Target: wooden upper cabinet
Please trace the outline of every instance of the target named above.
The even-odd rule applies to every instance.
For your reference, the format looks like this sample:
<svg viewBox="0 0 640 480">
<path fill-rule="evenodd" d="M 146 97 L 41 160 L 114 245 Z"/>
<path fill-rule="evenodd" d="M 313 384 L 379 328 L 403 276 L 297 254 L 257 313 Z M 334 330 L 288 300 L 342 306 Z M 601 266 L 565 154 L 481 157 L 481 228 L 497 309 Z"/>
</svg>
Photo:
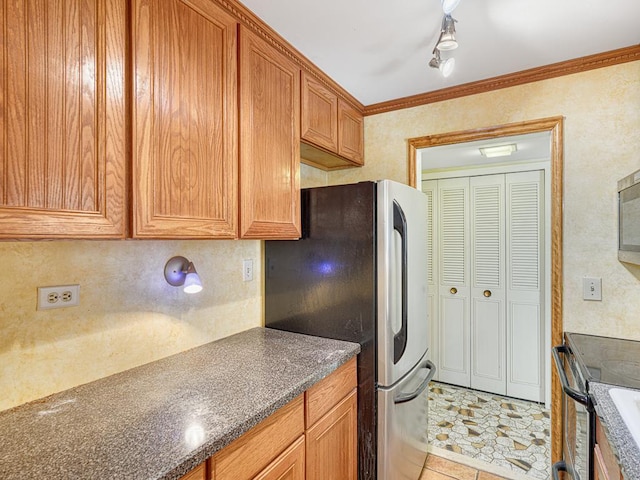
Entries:
<svg viewBox="0 0 640 480">
<path fill-rule="evenodd" d="M 133 166 L 132 170 L 133 194 L 133 236 L 143 238 L 235 238 L 237 234 L 237 21 L 209 0 L 133 0 L 132 16 L 133 88 Z"/>
<path fill-rule="evenodd" d="M 126 189 L 127 147 L 125 92 L 127 0 L 64 0 L 52 1 L 0 0 L 1 34 L 0 62 L 3 66 L 0 88 L 0 238 L 119 238 L 126 234 Z"/>
<path fill-rule="evenodd" d="M 363 165 L 364 161 L 364 143 L 363 116 L 343 100 L 339 98 L 338 105 L 338 154 L 346 158 L 359 165 Z"/>
<path fill-rule="evenodd" d="M 271 238 L 298 238 L 300 234 L 300 190 L 299 186 L 300 156 L 300 69 L 292 60 L 252 32 L 241 25 L 239 38 L 240 98 L 240 237 L 264 239 Z"/>
<path fill-rule="evenodd" d="M 338 148 L 338 99 L 337 95 L 303 72 L 302 77 L 301 129 L 301 138 L 318 146 L 337 152 Z"/>
<path fill-rule="evenodd" d="M 301 156 L 303 162 L 318 168 L 330 170 L 363 165 L 363 116 L 335 93 L 308 74 L 303 71 L 302 75 L 301 134 Z"/>
</svg>

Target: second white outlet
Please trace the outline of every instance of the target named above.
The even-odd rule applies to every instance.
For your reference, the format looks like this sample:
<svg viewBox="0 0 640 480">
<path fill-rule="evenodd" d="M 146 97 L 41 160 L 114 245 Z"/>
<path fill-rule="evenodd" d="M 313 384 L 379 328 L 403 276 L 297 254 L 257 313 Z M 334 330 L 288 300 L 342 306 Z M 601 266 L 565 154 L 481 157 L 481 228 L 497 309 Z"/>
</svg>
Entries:
<svg viewBox="0 0 640 480">
<path fill-rule="evenodd" d="M 253 260 L 251 259 L 246 259 L 244 260 L 243 261 L 243 281 L 247 282 L 253 280 Z"/>
<path fill-rule="evenodd" d="M 40 310 L 69 307 L 79 305 L 79 297 L 80 285 L 71 285 L 44 287 L 38 287 L 37 309 Z"/>
</svg>

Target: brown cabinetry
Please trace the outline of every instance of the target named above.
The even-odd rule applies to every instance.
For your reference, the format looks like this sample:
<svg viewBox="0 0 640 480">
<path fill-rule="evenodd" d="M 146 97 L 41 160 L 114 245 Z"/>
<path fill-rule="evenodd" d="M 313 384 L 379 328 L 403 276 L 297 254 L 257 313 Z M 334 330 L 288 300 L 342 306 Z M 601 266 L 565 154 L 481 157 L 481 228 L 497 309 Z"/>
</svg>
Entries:
<svg viewBox="0 0 640 480">
<path fill-rule="evenodd" d="M 125 236 L 126 214 L 125 195 L 127 158 L 125 89 L 127 21 L 127 2 L 123 0 L 61 0 L 57 2 L 3 1 L 0 5 L 3 21 L 0 27 L 3 46 L 0 53 L 3 69 L 0 93 L 0 238 L 111 238 Z"/>
<path fill-rule="evenodd" d="M 306 425 L 306 480 L 336 479 L 345 480 L 355 480 L 358 474 L 357 465 L 357 385 L 356 362 L 355 357 L 331 375 L 309 389 L 306 393 L 307 410 Z"/>
<path fill-rule="evenodd" d="M 594 450 L 594 474 L 595 480 L 623 480 L 618 461 L 610 445 L 605 433 L 604 428 L 598 416 L 596 414 L 596 444 Z"/>
<path fill-rule="evenodd" d="M 300 196 L 299 179 L 300 147 L 299 142 L 300 68 L 280 51 L 241 25 L 240 32 L 240 87 L 240 238 L 298 238 L 300 234 Z"/>
<path fill-rule="evenodd" d="M 235 238 L 237 234 L 236 186 L 237 182 L 237 92 L 236 75 L 237 21 L 208 0 L 133 0 L 132 30 L 134 78 L 133 96 L 133 234 L 137 237 L 166 238 Z"/>
<path fill-rule="evenodd" d="M 363 118 L 361 114 L 331 90 L 303 72 L 302 77 L 301 129 L 301 151 L 302 161 L 311 165 L 328 170 L 348 167 L 359 166 L 363 164 Z"/>
</svg>

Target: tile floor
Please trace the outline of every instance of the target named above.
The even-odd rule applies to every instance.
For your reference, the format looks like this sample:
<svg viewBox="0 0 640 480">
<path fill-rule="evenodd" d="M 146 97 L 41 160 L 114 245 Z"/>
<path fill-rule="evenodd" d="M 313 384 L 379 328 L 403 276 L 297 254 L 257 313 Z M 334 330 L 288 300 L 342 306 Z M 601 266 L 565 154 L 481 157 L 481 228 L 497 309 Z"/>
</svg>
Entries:
<svg viewBox="0 0 640 480">
<path fill-rule="evenodd" d="M 466 463 L 465 458 L 470 458 L 482 465 L 489 464 L 499 469 L 501 476 L 479 476 L 477 472 L 477 479 L 510 478 L 523 478 L 546 480 L 550 479 L 550 416 L 544 405 L 462 388 L 435 382 L 431 382 L 428 397 L 429 424 L 428 441 L 433 450 L 446 454 L 451 451 L 453 458 Z M 473 476 L 457 477 L 430 476 L 425 478 L 436 480 L 454 478 L 477 480 Z M 474 469 L 479 473 L 482 467 Z"/>
</svg>

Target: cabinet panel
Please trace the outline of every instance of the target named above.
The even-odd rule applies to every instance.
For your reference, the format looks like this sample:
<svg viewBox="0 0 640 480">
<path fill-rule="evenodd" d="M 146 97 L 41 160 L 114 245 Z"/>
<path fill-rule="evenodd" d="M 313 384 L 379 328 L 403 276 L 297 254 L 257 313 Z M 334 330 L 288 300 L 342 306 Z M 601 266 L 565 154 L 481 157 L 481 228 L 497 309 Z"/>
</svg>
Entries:
<svg viewBox="0 0 640 480">
<path fill-rule="evenodd" d="M 206 476 L 207 472 L 206 467 L 206 462 L 203 462 L 192 470 L 180 478 L 179 480 L 206 480 Z"/>
<path fill-rule="evenodd" d="M 299 186 L 300 140 L 299 126 L 300 96 L 300 68 L 269 44 L 242 26 L 240 30 L 240 232 L 241 238 L 298 238 L 300 234 L 300 190 Z"/>
<path fill-rule="evenodd" d="M 255 480 L 305 480 L 305 438 L 302 436 L 275 460 L 263 471 L 253 479 Z"/>
<path fill-rule="evenodd" d="M 362 115 L 340 98 L 338 101 L 338 154 L 350 160 L 359 165 L 364 165 L 364 124 Z"/>
<path fill-rule="evenodd" d="M 302 78 L 301 128 L 301 138 L 317 145 L 335 152 L 338 150 L 338 98 L 336 94 L 332 92 L 322 85 L 303 73 Z"/>
<path fill-rule="evenodd" d="M 332 408 L 339 400 L 343 398 L 357 386 L 356 358 L 353 358 L 329 376 L 319 382 L 307 390 L 306 395 L 306 424 L 307 428 L 311 426 Z"/>
<path fill-rule="evenodd" d="M 357 476 L 357 395 L 355 389 L 349 396 L 345 398 L 310 429 L 306 432 L 306 480 L 355 480 Z"/>
<path fill-rule="evenodd" d="M 160 238 L 234 238 L 237 233 L 237 146 L 236 21 L 208 0 L 134 0 L 132 25 L 134 78 L 133 135 L 134 160 L 133 169 L 134 236 Z"/>
<path fill-rule="evenodd" d="M 0 238 L 29 237 L 35 238 L 74 237 L 121 237 L 125 235 L 126 215 L 125 197 L 127 148 L 126 141 L 125 73 L 126 67 L 126 0 L 100 1 L 96 0 L 4 1 L 0 2 L 2 38 L 3 79 L 0 91 Z"/>
</svg>

